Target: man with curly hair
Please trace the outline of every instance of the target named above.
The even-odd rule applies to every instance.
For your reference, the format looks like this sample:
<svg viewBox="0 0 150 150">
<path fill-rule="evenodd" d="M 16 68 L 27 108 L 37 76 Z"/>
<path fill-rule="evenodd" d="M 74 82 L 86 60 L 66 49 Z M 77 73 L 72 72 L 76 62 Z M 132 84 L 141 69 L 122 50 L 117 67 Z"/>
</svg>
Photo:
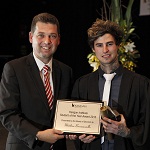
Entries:
<svg viewBox="0 0 150 150">
<path fill-rule="evenodd" d="M 150 83 L 148 78 L 146 77 L 131 71 L 123 67 L 118 60 L 118 50 L 124 33 L 120 26 L 114 22 L 97 19 L 93 24 L 88 30 L 88 41 L 90 46 L 92 50 L 96 55 L 100 62 L 99 68 L 94 72 L 92 72 L 77 79 L 74 85 L 72 93 L 72 99 L 78 99 L 96 102 L 98 101 L 103 102 L 103 92 L 105 81 L 104 74 L 110 74 L 115 73 L 115 75 L 111 82 L 111 86 L 108 105 L 110 107 L 117 110 L 121 115 L 120 121 L 113 120 L 107 117 L 101 118 L 101 131 L 105 131 L 104 139 L 100 134 L 99 136 L 82 134 L 77 139 L 77 135 L 69 135 L 69 139 L 75 140 L 75 145 L 77 150 L 140 150 L 147 150 L 148 146 L 147 142 L 150 131 L 149 132 L 150 124 L 150 117 L 149 113 L 150 107 Z M 112 133 L 113 137 L 112 139 L 107 138 L 108 133 Z"/>
</svg>

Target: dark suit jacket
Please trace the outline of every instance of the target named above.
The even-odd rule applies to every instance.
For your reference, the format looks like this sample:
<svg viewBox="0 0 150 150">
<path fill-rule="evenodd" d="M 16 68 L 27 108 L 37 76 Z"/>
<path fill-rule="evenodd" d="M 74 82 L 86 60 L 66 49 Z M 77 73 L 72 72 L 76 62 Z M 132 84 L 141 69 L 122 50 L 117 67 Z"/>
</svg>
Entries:
<svg viewBox="0 0 150 150">
<path fill-rule="evenodd" d="M 117 109 L 119 113 L 123 114 L 126 120 L 127 126 L 130 128 L 131 132 L 130 136 L 128 138 L 124 138 L 119 136 L 115 136 L 114 143 L 114 150 L 148 150 L 149 148 L 148 139 L 150 124 L 150 117 L 149 113 L 150 109 L 150 94 L 149 79 L 140 75 L 130 71 L 124 68 L 122 68 L 122 72 L 123 74 L 121 83 L 120 88 L 118 102 L 118 107 Z M 98 83 L 99 75 L 98 70 L 96 71 L 91 73 L 81 77 L 81 78 L 77 79 L 73 88 L 72 97 L 72 99 L 77 99 L 93 101 L 98 101 L 99 99 L 99 90 Z M 99 150 L 101 149 L 101 145 L 100 136 L 94 140 L 94 141 L 89 144 L 85 144 L 78 140 L 75 143 L 76 148 L 77 146 L 77 150 Z"/>
<path fill-rule="evenodd" d="M 48 143 L 40 142 L 35 143 L 35 136 L 38 131 L 53 127 L 53 122 L 55 110 L 55 107 L 57 99 L 64 99 L 69 98 L 71 90 L 72 84 L 72 69 L 68 66 L 58 61 L 53 59 L 52 65 L 53 69 L 52 75 L 54 87 L 54 108 L 50 111 L 47 100 L 44 87 L 39 71 L 32 54 L 30 55 L 17 59 L 11 61 L 5 64 L 4 69 L 2 75 L 0 87 L 0 119 L 5 128 L 9 130 L 6 149 L 9 150 L 27 150 L 30 148 L 34 148 L 37 150 L 48 150 L 50 146 Z M 66 148 L 65 139 L 57 141 L 54 145 L 54 149 L 58 150 L 60 149 L 65 150 Z"/>
</svg>

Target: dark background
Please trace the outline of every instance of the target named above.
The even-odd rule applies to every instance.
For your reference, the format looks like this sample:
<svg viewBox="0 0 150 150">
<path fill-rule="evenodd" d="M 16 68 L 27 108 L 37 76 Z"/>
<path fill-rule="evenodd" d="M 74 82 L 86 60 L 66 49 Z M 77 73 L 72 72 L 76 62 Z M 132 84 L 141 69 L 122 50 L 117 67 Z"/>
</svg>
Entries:
<svg viewBox="0 0 150 150">
<path fill-rule="evenodd" d="M 33 16 L 39 13 L 44 12 L 48 12 L 54 14 L 58 19 L 60 23 L 61 31 L 61 43 L 57 51 L 53 57 L 67 64 L 73 68 L 74 74 L 75 79 L 82 75 L 83 75 L 92 71 L 92 69 L 88 63 L 87 55 L 91 52 L 91 50 L 87 42 L 87 30 L 97 18 L 101 18 L 100 14 L 100 10 L 102 7 L 102 0 L 39 0 L 16 0 L 14 1 L 5 1 L 3 5 L 1 3 L 0 10 L 0 58 L 0 73 L 2 72 L 3 66 L 9 60 L 29 54 L 32 50 L 31 45 L 28 39 L 28 33 L 30 30 L 30 26 Z M 133 5 L 132 14 L 133 25 L 135 26 L 135 33 L 139 36 L 134 39 L 135 44 L 141 55 L 140 59 L 138 59 L 137 67 L 135 71 L 146 76 L 150 78 L 149 64 L 150 38 L 149 39 L 150 32 L 149 25 L 150 27 L 150 16 L 139 16 L 140 10 L 140 0 L 135 0 Z M 124 5 L 128 6 L 127 5 L 128 0 L 122 0 Z"/>
<path fill-rule="evenodd" d="M 87 42 L 87 30 L 97 18 L 100 18 L 100 10 L 102 6 L 102 0 L 14 0 L 6 0 L 0 3 L 0 76 L 5 63 L 10 60 L 16 58 L 29 54 L 32 50 L 31 45 L 28 39 L 28 34 L 30 30 L 30 26 L 33 16 L 39 13 L 44 12 L 48 12 L 54 14 L 58 19 L 60 23 L 61 31 L 61 43 L 57 51 L 53 57 L 56 58 L 72 67 L 74 72 L 74 77 L 75 79 L 82 75 L 86 74 L 92 71 L 92 69 L 88 63 L 87 55 L 91 52 L 90 48 Z M 132 14 L 133 24 L 135 27 L 135 33 L 140 37 L 133 39 L 135 44 L 141 55 L 140 59 L 138 59 L 137 67 L 135 71 L 146 76 L 150 78 L 150 71 L 149 62 L 150 58 L 149 54 L 150 50 L 150 16 L 139 16 L 140 0 L 135 0 L 133 5 Z M 7 136 L 7 132 L 0 123 L 0 150 L 3 150 L 5 146 L 5 141 Z M 128 0 L 122 0 L 123 4 L 127 6 Z M 68 148 L 71 149 L 73 150 L 73 148 Z"/>
</svg>

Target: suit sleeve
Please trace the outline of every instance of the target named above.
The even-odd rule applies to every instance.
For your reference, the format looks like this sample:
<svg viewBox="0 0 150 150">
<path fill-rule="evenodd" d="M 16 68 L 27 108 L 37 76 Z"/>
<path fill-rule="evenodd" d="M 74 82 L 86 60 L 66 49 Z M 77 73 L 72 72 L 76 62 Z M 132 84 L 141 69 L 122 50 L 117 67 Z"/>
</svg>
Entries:
<svg viewBox="0 0 150 150">
<path fill-rule="evenodd" d="M 148 79 L 142 78 L 141 78 L 138 83 L 139 83 L 139 88 L 137 87 L 135 87 L 135 89 L 139 89 L 137 93 L 135 94 L 136 96 L 134 103 L 132 112 L 133 114 L 133 120 L 135 124 L 136 125 L 132 125 L 134 126 L 129 127 L 131 132 L 128 138 L 130 138 L 132 141 L 133 145 L 135 149 L 136 150 L 140 149 L 139 148 L 143 150 L 143 149 L 147 149 L 149 144 L 148 138 L 150 137 L 150 112 L 150 83 Z M 134 91 L 133 92 L 134 94 Z M 129 123 L 129 120 L 128 121 Z"/>
<path fill-rule="evenodd" d="M 29 148 L 33 148 L 32 147 L 34 143 L 36 133 L 40 130 L 37 128 L 28 120 L 25 117 L 22 113 L 21 108 L 20 95 L 19 86 L 15 72 L 15 71 L 12 66 L 8 63 L 4 66 L 4 67 L 1 79 L 0 88 L 0 119 L 5 128 L 15 136 L 19 139 L 23 141 Z"/>
</svg>

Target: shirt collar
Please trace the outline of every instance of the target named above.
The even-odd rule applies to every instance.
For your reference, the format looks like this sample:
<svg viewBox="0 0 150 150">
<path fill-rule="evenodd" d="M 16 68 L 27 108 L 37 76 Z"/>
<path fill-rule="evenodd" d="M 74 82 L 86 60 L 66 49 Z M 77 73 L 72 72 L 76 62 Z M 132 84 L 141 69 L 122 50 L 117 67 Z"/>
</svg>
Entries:
<svg viewBox="0 0 150 150">
<path fill-rule="evenodd" d="M 45 64 L 39 59 L 35 56 L 34 52 L 33 51 L 33 56 L 40 71 L 41 71 L 44 66 L 44 65 L 48 65 L 51 69 L 52 72 L 52 59 L 48 62 L 50 63 Z"/>
</svg>

